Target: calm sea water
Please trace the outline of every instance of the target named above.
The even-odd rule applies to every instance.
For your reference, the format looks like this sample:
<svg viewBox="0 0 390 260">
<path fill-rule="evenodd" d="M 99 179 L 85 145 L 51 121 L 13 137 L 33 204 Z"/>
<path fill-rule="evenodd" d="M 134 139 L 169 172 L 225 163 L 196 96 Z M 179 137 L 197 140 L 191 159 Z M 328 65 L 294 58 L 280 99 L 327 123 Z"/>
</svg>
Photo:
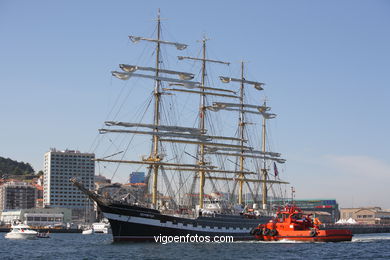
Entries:
<svg viewBox="0 0 390 260">
<path fill-rule="evenodd" d="M 111 235 L 99 234 L 90 235 L 74 234 L 51 234 L 51 238 L 47 239 L 23 240 L 11 240 L 3 238 L 5 233 L 0 233 L 0 259 L 203 259 L 309 259 L 390 259 L 390 234 L 377 234 L 355 235 L 352 242 L 331 243 L 275 242 L 237 242 L 226 244 L 195 244 L 191 243 L 185 244 L 174 243 L 165 245 L 152 243 L 112 243 Z"/>
</svg>

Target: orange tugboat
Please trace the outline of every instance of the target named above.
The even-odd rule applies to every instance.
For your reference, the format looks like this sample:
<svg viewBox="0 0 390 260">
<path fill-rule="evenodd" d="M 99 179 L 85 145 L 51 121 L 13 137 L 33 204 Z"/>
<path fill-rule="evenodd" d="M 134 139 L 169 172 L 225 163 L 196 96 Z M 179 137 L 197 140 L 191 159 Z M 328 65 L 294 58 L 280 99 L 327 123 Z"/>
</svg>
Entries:
<svg viewBox="0 0 390 260">
<path fill-rule="evenodd" d="M 257 240 L 268 241 L 288 240 L 295 241 L 320 242 L 332 242 L 351 241 L 353 236 L 351 230 L 320 230 L 320 223 L 318 219 L 314 218 L 314 220 L 308 215 L 304 215 L 300 209 L 294 206 L 287 206 L 282 210 L 278 210 L 276 217 L 266 224 L 261 224 L 257 227 L 251 230 L 251 234 L 255 236 Z"/>
</svg>

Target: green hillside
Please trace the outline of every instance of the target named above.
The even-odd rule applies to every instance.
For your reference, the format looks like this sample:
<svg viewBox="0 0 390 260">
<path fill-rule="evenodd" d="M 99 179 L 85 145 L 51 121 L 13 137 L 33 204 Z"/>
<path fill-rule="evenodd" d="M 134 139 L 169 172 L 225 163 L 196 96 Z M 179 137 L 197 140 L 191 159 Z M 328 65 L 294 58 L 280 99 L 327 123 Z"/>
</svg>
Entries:
<svg viewBox="0 0 390 260">
<path fill-rule="evenodd" d="M 13 160 L 9 158 L 6 158 L 0 157 L 0 177 L 3 175 L 21 175 L 34 174 L 34 170 L 30 164 L 29 163 L 19 162 Z"/>
</svg>

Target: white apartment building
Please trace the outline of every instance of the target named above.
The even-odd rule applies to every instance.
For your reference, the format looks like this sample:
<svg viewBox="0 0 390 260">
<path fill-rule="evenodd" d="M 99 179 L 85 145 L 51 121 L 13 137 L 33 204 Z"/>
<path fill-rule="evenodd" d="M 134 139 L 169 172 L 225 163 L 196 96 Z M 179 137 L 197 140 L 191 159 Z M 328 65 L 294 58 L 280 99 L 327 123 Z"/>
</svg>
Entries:
<svg viewBox="0 0 390 260">
<path fill-rule="evenodd" d="M 57 207 L 75 209 L 93 209 L 93 203 L 76 187 L 69 181 L 70 178 L 75 177 L 82 182 L 87 189 L 94 190 L 94 176 L 95 168 L 94 161 L 95 155 L 92 153 L 83 153 L 73 150 L 60 151 L 52 148 L 51 150 L 44 155 L 44 159 L 43 202 L 44 206 Z"/>
</svg>

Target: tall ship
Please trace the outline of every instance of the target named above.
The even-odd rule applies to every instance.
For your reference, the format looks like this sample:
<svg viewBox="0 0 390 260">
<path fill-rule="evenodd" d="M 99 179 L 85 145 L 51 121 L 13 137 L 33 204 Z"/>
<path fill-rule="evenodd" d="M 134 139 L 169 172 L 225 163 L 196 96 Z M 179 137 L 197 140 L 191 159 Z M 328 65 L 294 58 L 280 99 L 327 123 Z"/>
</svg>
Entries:
<svg viewBox="0 0 390 260">
<path fill-rule="evenodd" d="M 127 83 L 126 87 L 138 88 L 141 80 L 149 83 L 137 92 L 147 95 L 144 107 L 146 112 L 139 112 L 140 116 L 133 116 L 131 121 L 110 120 L 104 122 L 104 127 L 98 130 L 101 135 L 121 136 L 128 138 L 124 149 L 94 160 L 100 165 L 125 165 L 145 170 L 145 185 L 136 196 L 130 193 L 119 198 L 107 197 L 85 188 L 76 176 L 71 181 L 91 199 L 96 202 L 104 216 L 110 223 L 114 241 L 138 241 L 153 240 L 157 236 L 233 236 L 234 240 L 249 240 L 254 238 L 250 233 L 252 228 L 269 221 L 277 208 L 270 199 L 270 194 L 288 182 L 280 180 L 277 165 L 285 163 L 280 154 L 269 150 L 267 127 L 267 121 L 275 117 L 265 99 L 257 98 L 259 92 L 263 90 L 265 83 L 248 80 L 245 74 L 245 62 L 240 62 L 239 76 L 233 77 L 226 75 L 211 77 L 209 66 L 229 67 L 229 62 L 209 58 L 207 54 L 207 37 L 201 39 L 201 50 L 197 57 L 187 56 L 177 56 L 176 64 L 184 63 L 198 73 L 187 72 L 167 68 L 164 50 L 176 51 L 184 51 L 188 46 L 182 43 L 163 39 L 160 14 L 158 14 L 155 35 L 151 38 L 139 36 L 129 36 L 130 42 L 153 46 L 151 53 L 154 60 L 152 64 L 119 64 L 120 70 L 112 71 L 112 76 Z M 134 111 L 142 109 L 137 104 L 138 98 L 134 93 Z M 149 151 L 147 155 L 134 157 L 140 151 L 144 151 L 146 146 Z M 282 194 L 274 195 L 275 200 L 280 201 Z M 112 143 L 113 138 L 107 138 Z"/>
</svg>

